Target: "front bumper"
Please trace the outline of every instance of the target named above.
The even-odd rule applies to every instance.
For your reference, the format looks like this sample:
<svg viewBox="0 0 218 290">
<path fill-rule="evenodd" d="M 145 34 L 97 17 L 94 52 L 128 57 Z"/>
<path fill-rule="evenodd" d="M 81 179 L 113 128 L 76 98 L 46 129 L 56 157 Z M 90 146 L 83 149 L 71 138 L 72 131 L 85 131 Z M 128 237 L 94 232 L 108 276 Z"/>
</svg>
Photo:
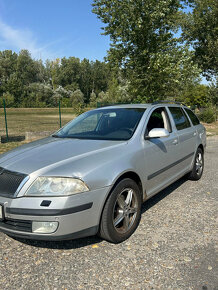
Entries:
<svg viewBox="0 0 218 290">
<path fill-rule="evenodd" d="M 91 236 L 96 235 L 98 231 L 98 226 L 94 226 L 80 231 L 69 234 L 61 235 L 51 235 L 45 234 L 30 234 L 26 232 L 25 233 L 21 231 L 12 231 L 5 228 L 5 226 L 0 226 L 0 231 L 8 235 L 9 236 L 18 238 L 36 240 L 55 241 L 59 241 L 76 239 Z"/>
<path fill-rule="evenodd" d="M 39 240 L 62 240 L 71 239 L 94 235 L 97 233 L 102 210 L 107 196 L 111 188 L 109 187 L 99 189 L 66 197 L 22 197 L 11 199 L 0 196 L 0 203 L 3 207 L 4 217 L 3 221 L 0 221 L 0 231 L 12 236 L 23 238 Z M 32 232 L 32 221 L 57 222 L 59 224 L 57 229 L 54 233 L 48 234 L 38 234 Z M 49 206 L 42 206 L 44 200 L 50 201 Z"/>
</svg>

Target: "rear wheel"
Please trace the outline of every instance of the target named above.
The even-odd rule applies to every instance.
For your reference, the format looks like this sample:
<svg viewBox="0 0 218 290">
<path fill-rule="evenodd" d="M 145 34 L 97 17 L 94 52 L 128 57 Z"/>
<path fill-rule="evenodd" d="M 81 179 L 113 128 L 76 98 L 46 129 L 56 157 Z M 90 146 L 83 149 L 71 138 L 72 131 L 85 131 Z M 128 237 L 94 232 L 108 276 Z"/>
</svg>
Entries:
<svg viewBox="0 0 218 290">
<path fill-rule="evenodd" d="M 199 180 L 201 177 L 203 173 L 204 165 L 204 155 L 202 149 L 199 147 L 197 150 L 195 157 L 193 168 L 189 175 L 189 179 L 194 180 Z"/>
<path fill-rule="evenodd" d="M 126 178 L 119 182 L 113 190 L 110 195 L 105 205 L 102 215 L 100 226 L 100 235 L 102 238 L 114 243 L 119 243 L 125 240 L 131 236 L 138 226 L 141 216 L 141 209 L 142 199 L 140 191 L 138 186 L 133 180 Z"/>
</svg>

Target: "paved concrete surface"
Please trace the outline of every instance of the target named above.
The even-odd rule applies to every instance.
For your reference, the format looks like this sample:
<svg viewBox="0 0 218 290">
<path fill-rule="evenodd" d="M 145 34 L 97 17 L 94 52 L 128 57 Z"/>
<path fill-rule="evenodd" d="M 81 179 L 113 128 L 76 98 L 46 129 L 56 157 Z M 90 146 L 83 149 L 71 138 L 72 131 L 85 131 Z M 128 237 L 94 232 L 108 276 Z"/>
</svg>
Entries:
<svg viewBox="0 0 218 290">
<path fill-rule="evenodd" d="M 217 205 L 218 183 L 218 138 L 209 139 L 205 161 L 205 173 L 199 182 L 188 181 L 184 178 L 169 187 L 144 204 L 142 219 L 139 227 L 133 236 L 122 244 L 114 245 L 94 237 L 71 241 L 61 242 L 43 242 L 16 240 L 0 233 L 0 289 L 203 289 L 218 289 L 218 278 L 216 249 L 217 243 Z"/>
</svg>

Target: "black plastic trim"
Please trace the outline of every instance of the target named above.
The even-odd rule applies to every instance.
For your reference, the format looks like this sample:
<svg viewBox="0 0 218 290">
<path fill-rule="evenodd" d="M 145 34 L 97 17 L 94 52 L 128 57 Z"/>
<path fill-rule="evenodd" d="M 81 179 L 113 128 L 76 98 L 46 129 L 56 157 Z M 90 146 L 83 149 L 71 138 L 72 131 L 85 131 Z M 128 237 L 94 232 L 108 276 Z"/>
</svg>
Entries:
<svg viewBox="0 0 218 290">
<path fill-rule="evenodd" d="M 74 207 L 65 209 L 31 209 L 13 208 L 6 208 L 6 212 L 9 214 L 19 215 L 38 216 L 58 216 L 71 214 L 79 212 L 90 209 L 92 207 L 93 203 L 91 203 L 93 202 L 89 203 Z"/>
<path fill-rule="evenodd" d="M 192 153 L 191 153 L 184 157 L 169 165 L 155 172 L 147 177 L 148 180 L 150 180 L 155 177 L 175 166 L 189 158 L 195 154 L 193 151 Z"/>
<path fill-rule="evenodd" d="M 4 219 L 4 204 L 1 204 L 0 202 L 0 206 L 2 207 L 2 218 L 0 218 L 0 222 L 2 222 Z"/>
<path fill-rule="evenodd" d="M 21 173 L 9 170 L 2 167 L 0 167 L 0 196 L 1 196 L 9 198 L 13 198 L 16 196 L 14 196 L 19 187 L 28 175 Z"/>
<path fill-rule="evenodd" d="M 49 207 L 51 203 L 51 201 L 49 200 L 43 200 L 40 205 L 40 206 L 45 207 Z"/>
<path fill-rule="evenodd" d="M 71 240 L 86 237 L 96 235 L 98 231 L 99 226 L 98 225 L 70 234 L 57 236 L 53 235 L 45 235 L 47 234 L 39 235 L 31 234 L 31 235 L 27 233 L 27 234 L 11 232 L 5 229 L 1 228 L 0 227 L 0 231 L 12 237 L 19 238 L 35 240 L 54 241 Z"/>
<path fill-rule="evenodd" d="M 4 228 L 2 229 L 11 230 L 27 232 L 32 232 L 32 221 L 26 220 L 9 219 L 5 219 L 2 221 L 0 221 L 0 227 Z"/>
</svg>

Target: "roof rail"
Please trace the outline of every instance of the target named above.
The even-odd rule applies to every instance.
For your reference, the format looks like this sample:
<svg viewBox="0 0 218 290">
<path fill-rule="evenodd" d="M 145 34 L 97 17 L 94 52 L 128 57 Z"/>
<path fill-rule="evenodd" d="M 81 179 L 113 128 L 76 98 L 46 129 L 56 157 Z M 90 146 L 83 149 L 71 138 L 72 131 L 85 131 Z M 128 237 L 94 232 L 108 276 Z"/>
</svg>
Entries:
<svg viewBox="0 0 218 290">
<path fill-rule="evenodd" d="M 154 105 L 164 103 L 169 103 L 170 104 L 171 103 L 181 105 L 187 106 L 181 102 L 170 100 L 159 100 L 161 101 L 156 101 L 151 104 Z"/>
</svg>

